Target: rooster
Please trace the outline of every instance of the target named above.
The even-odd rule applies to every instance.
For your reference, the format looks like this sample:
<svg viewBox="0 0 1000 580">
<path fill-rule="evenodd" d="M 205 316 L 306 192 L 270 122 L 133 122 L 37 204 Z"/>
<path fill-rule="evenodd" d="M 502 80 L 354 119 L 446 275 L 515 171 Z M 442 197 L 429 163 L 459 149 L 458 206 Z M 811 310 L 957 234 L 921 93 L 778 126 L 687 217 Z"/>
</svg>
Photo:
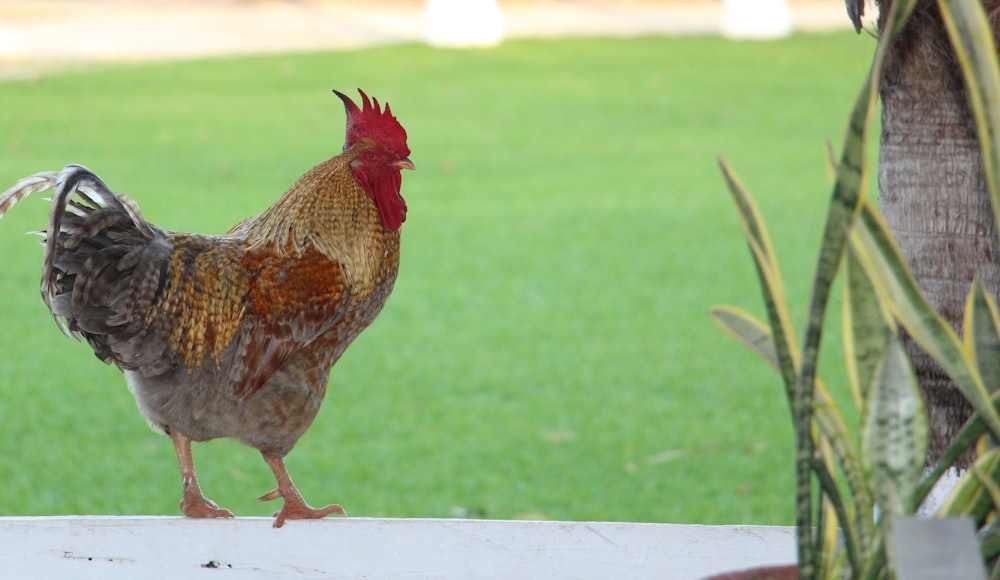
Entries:
<svg viewBox="0 0 1000 580">
<path fill-rule="evenodd" d="M 79 164 L 26 177 L 0 196 L 0 217 L 29 193 L 55 189 L 44 242 L 41 295 L 64 333 L 86 340 L 100 360 L 118 366 L 150 427 L 171 437 L 184 485 L 180 509 L 188 517 L 234 517 L 205 497 L 197 481 L 190 444 L 228 436 L 260 451 L 278 484 L 258 501 L 284 499 L 273 525 L 280 528 L 286 520 L 319 518 L 346 512 L 337 504 L 315 509 L 305 502 L 282 461 L 313 421 L 323 400 L 331 369 L 354 339 L 377 317 L 392 290 L 399 266 L 400 227 L 406 216 L 406 204 L 400 193 L 402 169 L 413 169 L 405 131 L 389 109 L 359 90 L 363 103 L 361 109 L 347 95 L 334 90 L 346 108 L 347 124 L 344 152 L 306 171 L 272 206 L 220 236 L 165 231 L 144 220 L 136 202 L 110 189 L 98 176 Z"/>
</svg>

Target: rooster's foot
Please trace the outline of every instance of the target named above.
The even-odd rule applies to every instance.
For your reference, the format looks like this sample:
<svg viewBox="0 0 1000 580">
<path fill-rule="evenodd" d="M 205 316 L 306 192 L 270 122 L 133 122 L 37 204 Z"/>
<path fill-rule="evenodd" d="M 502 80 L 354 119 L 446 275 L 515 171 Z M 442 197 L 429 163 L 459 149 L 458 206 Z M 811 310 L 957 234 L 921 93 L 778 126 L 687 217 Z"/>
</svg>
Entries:
<svg viewBox="0 0 1000 580">
<path fill-rule="evenodd" d="M 186 493 L 180 504 L 180 509 L 185 516 L 193 518 L 233 518 L 234 514 L 229 510 L 220 507 L 216 504 L 199 493 Z"/>
<path fill-rule="evenodd" d="M 194 468 L 193 459 L 191 452 L 191 439 L 178 430 L 168 430 L 175 448 L 181 473 L 183 485 L 183 497 L 180 503 L 180 509 L 185 516 L 193 518 L 233 518 L 234 514 L 230 511 L 222 508 L 204 496 L 198 483 Z"/>
<path fill-rule="evenodd" d="M 261 497 L 257 501 L 268 501 L 280 498 L 285 499 L 282 509 L 275 514 L 274 528 L 281 528 L 287 519 L 319 519 L 334 513 L 346 516 L 346 512 L 342 506 L 335 504 L 329 505 L 319 509 L 313 508 L 307 504 L 295 486 L 287 472 L 281 457 L 274 456 L 262 453 L 265 462 L 271 467 L 278 484 L 278 488 Z"/>
<path fill-rule="evenodd" d="M 286 520 L 305 519 L 320 519 L 335 513 L 346 517 L 346 512 L 340 504 L 333 504 L 317 509 L 308 505 L 298 493 L 294 493 L 289 497 L 285 497 L 278 488 L 261 497 L 256 501 L 270 501 L 284 496 L 284 503 L 282 509 L 274 513 L 275 520 L 272 527 L 278 528 L 282 527 Z"/>
</svg>

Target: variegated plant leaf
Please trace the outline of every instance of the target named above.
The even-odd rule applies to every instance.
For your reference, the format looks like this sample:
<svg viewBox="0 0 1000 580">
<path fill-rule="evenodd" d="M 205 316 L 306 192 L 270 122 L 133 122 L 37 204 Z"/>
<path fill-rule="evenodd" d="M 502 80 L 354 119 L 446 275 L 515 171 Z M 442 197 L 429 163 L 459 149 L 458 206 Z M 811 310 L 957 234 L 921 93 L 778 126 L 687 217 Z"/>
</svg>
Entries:
<svg viewBox="0 0 1000 580">
<path fill-rule="evenodd" d="M 971 469 L 961 478 L 941 505 L 937 513 L 942 516 L 976 515 L 977 510 L 980 516 L 985 514 L 986 510 L 982 508 L 989 496 L 989 492 L 984 487 Z M 974 462 L 975 471 L 995 479 L 1000 477 L 1000 448 L 992 448 Z"/>
<path fill-rule="evenodd" d="M 796 508 L 797 546 L 799 558 L 800 574 L 806 578 L 825 571 L 816 569 L 812 541 L 812 478 L 811 465 L 814 445 L 806 426 L 812 411 L 814 387 L 824 320 L 832 286 L 846 245 L 846 233 L 855 219 L 860 202 L 865 199 L 867 162 L 866 153 L 867 135 L 876 105 L 884 60 L 896 37 L 915 7 L 917 0 L 897 0 L 891 3 L 869 74 L 858 94 L 851 113 L 836 177 L 813 279 L 813 285 L 807 312 L 796 393 Z"/>
<path fill-rule="evenodd" d="M 928 433 L 927 417 L 917 380 L 901 342 L 897 336 L 889 333 L 883 357 L 878 365 L 866 402 L 862 426 L 862 460 L 871 475 L 876 501 L 885 516 L 908 515 L 915 511 L 914 493 L 925 463 Z"/>
<path fill-rule="evenodd" d="M 774 359 L 786 387 L 786 393 L 791 405 L 795 398 L 795 389 L 799 355 L 795 346 L 795 338 L 779 266 L 773 250 L 767 230 L 752 197 L 735 174 L 724 161 L 720 160 L 720 166 L 731 196 L 737 208 L 740 221 L 757 270 L 760 287 L 769 319 L 773 344 Z"/>
<path fill-rule="evenodd" d="M 878 292 L 885 297 L 885 302 L 916 343 L 938 362 L 993 432 L 1000 432 L 1000 417 L 993 405 L 974 363 L 951 326 L 929 303 L 917 286 L 907 265 L 887 226 L 872 205 L 865 200 L 860 216 L 852 233 L 852 240 L 870 279 Z"/>
<path fill-rule="evenodd" d="M 856 405 L 860 412 L 867 395 L 867 390 L 872 381 L 878 362 L 882 358 L 888 334 L 894 331 L 895 323 L 879 299 L 875 289 L 859 261 L 860 258 L 855 250 L 849 250 L 845 260 L 842 299 L 842 308 L 843 340 L 848 379 Z"/>
<path fill-rule="evenodd" d="M 872 510 L 873 500 L 862 468 L 858 449 L 839 406 L 820 377 L 816 377 L 814 405 L 815 420 L 821 435 L 820 443 L 827 445 L 832 452 L 848 485 L 853 502 L 853 525 L 838 524 L 847 534 L 846 542 L 851 552 L 848 556 L 856 565 L 859 556 L 854 549 L 865 544 L 872 534 Z M 775 369 L 779 367 L 769 327 L 746 311 L 728 306 L 718 306 L 711 309 L 712 320 L 728 334 L 735 338 Z M 847 517 L 847 507 L 840 496 L 826 486 L 823 495 L 830 497 L 830 509 L 839 517 Z M 833 473 L 833 461 L 824 453 L 825 473 Z M 825 557 L 833 559 L 832 553 L 827 553 Z M 829 524 L 836 527 L 840 520 Z"/>
<path fill-rule="evenodd" d="M 992 395 L 1000 386 L 1000 319 L 994 299 L 987 293 L 982 281 L 975 279 L 967 297 L 963 329 L 963 345 L 977 367 L 987 392 Z M 994 436 L 1000 438 L 1000 432 Z"/>
</svg>

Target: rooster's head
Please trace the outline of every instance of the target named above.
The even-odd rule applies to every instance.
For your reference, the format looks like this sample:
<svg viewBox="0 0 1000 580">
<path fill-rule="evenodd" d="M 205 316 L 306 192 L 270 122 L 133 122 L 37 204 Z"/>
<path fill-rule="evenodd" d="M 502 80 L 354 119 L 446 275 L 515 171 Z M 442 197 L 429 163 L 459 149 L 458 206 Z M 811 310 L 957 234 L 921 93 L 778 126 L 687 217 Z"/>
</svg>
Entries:
<svg viewBox="0 0 1000 580">
<path fill-rule="evenodd" d="M 400 169 L 414 169 L 414 165 L 409 158 L 410 151 L 406 142 L 406 132 L 393 115 L 387 102 L 382 109 L 376 99 L 370 99 L 362 90 L 358 88 L 364 106 L 360 109 L 348 96 L 336 90 L 332 91 L 344 102 L 347 115 L 347 125 L 344 149 L 345 153 L 350 150 L 353 157 L 350 162 L 352 173 L 369 197 L 375 201 L 385 227 L 391 230 L 398 230 L 406 216 L 406 203 L 400 194 L 401 182 Z"/>
<path fill-rule="evenodd" d="M 392 113 L 387 102 L 381 108 L 377 99 L 371 99 L 359 88 L 363 105 L 360 109 L 347 95 L 334 89 L 333 92 L 344 102 L 347 118 L 346 137 L 344 151 L 363 138 L 368 138 L 372 140 L 401 157 L 407 157 L 410 153 L 406 142 L 407 138 L 406 132 Z"/>
</svg>

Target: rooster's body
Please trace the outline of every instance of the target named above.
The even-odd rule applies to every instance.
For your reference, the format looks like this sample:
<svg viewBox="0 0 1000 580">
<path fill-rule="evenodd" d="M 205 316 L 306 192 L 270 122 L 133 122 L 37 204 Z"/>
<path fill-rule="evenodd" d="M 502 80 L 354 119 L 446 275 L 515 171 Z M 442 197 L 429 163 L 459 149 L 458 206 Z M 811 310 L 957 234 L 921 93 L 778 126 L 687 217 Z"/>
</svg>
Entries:
<svg viewBox="0 0 1000 580">
<path fill-rule="evenodd" d="M 260 499 L 285 498 L 275 526 L 288 519 L 321 517 L 344 511 L 338 504 L 315 510 L 303 502 L 281 461 L 313 421 L 323 400 L 331 367 L 380 312 L 394 285 L 399 263 L 399 228 L 405 217 L 405 205 L 399 193 L 401 168 L 411 168 L 405 133 L 390 113 L 365 99 L 363 111 L 341 93 L 349 115 L 345 152 L 309 170 L 271 207 L 220 236 L 167 232 L 145 222 L 133 201 L 110 190 L 96 175 L 80 165 L 27 177 L 0 198 L 0 216 L 29 192 L 56 189 L 46 235 L 42 295 L 62 329 L 87 340 L 97 357 L 122 369 L 140 410 L 153 428 L 169 435 L 175 444 L 184 484 L 183 513 L 196 517 L 232 517 L 202 495 L 194 472 L 189 443 L 228 436 L 260 450 L 278 480 L 278 488 Z"/>
</svg>

